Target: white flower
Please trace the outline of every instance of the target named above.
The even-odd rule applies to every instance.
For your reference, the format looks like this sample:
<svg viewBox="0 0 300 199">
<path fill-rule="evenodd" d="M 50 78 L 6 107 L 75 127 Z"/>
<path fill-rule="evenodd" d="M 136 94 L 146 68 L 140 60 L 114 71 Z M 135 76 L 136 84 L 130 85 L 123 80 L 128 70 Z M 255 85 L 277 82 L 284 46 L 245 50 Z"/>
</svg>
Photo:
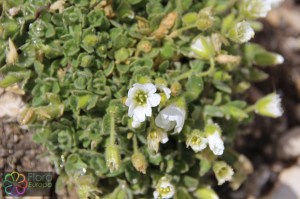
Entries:
<svg viewBox="0 0 300 199">
<path fill-rule="evenodd" d="M 167 98 L 168 99 L 169 99 L 171 94 L 171 90 L 162 84 L 156 84 L 156 87 L 160 90 L 164 92 Z"/>
<path fill-rule="evenodd" d="M 229 38 L 234 41 L 238 43 L 243 43 L 248 42 L 253 36 L 254 38 L 255 33 L 249 22 L 245 21 L 243 21 L 238 23 L 237 23 L 235 27 L 232 28 L 229 32 Z"/>
<path fill-rule="evenodd" d="M 255 18 L 266 17 L 266 16 L 271 9 L 272 0 L 243 0 L 242 4 L 243 6 L 244 11 L 247 16 L 251 18 Z"/>
<path fill-rule="evenodd" d="M 156 189 L 153 194 L 154 198 L 155 199 L 160 199 L 160 198 L 164 199 L 168 199 L 173 197 L 175 193 L 175 189 L 173 185 L 164 177 L 159 181 L 159 182 L 156 188 Z"/>
<path fill-rule="evenodd" d="M 208 139 L 203 136 L 201 136 L 201 132 L 197 130 L 194 130 L 188 138 L 187 137 L 186 143 L 187 147 L 191 147 L 195 152 L 197 152 L 201 151 L 207 147 Z"/>
<path fill-rule="evenodd" d="M 284 62 L 284 57 L 283 56 L 279 54 L 275 54 L 275 64 L 283 64 Z"/>
<path fill-rule="evenodd" d="M 192 43 L 191 48 L 193 51 L 198 52 L 204 53 L 205 49 L 203 43 L 201 39 L 197 39 Z"/>
<path fill-rule="evenodd" d="M 208 142 L 209 147 L 214 154 L 217 155 L 222 155 L 224 151 L 224 144 L 222 139 L 221 138 L 221 129 L 218 124 L 212 123 L 210 124 L 208 124 L 205 129 L 205 132 L 207 136 Z"/>
<path fill-rule="evenodd" d="M 158 115 L 155 120 L 156 125 L 166 131 L 170 131 L 170 130 L 174 129 L 174 133 L 177 133 L 181 132 L 182 129 L 184 124 L 185 118 L 185 110 L 184 110 L 173 104 L 172 104 L 161 111 Z"/>
<path fill-rule="evenodd" d="M 216 132 L 211 135 L 210 135 L 207 137 L 209 146 L 212 152 L 216 155 L 222 155 L 224 151 L 224 145 L 223 140 L 222 140 L 220 135 L 219 132 L 216 131 Z"/>
<path fill-rule="evenodd" d="M 133 120 L 137 123 L 144 122 L 146 118 L 146 116 L 151 117 L 152 115 L 152 107 L 154 107 L 158 106 L 161 100 L 161 96 L 160 95 L 155 93 L 157 89 L 154 85 L 150 83 L 146 84 L 138 84 L 138 83 L 133 85 L 133 87 L 129 89 L 128 94 L 128 98 L 125 103 L 129 108 L 128 113 L 129 117 L 133 117 Z"/>
<path fill-rule="evenodd" d="M 191 47 L 192 52 L 190 54 L 191 56 L 196 57 L 202 59 L 209 59 L 212 55 L 214 53 L 213 46 L 212 42 L 210 37 L 206 37 L 200 36 L 192 42 Z"/>
<path fill-rule="evenodd" d="M 216 165 L 213 166 L 213 170 L 218 181 L 218 185 L 222 185 L 223 183 L 227 181 L 231 181 L 232 177 L 234 173 L 233 169 L 226 163 L 222 161 L 220 161 L 214 164 Z"/>
<path fill-rule="evenodd" d="M 265 116 L 276 118 L 282 116 L 283 112 L 281 105 L 281 99 L 279 95 L 275 93 L 273 93 L 264 97 L 256 102 L 255 107 L 255 112 L 258 114 Z"/>
<path fill-rule="evenodd" d="M 148 148 L 156 152 L 158 152 L 159 147 L 159 143 L 161 143 L 163 144 L 169 141 L 167 133 L 162 131 L 163 130 L 157 129 L 156 130 L 150 131 L 148 134 L 147 138 Z"/>
</svg>

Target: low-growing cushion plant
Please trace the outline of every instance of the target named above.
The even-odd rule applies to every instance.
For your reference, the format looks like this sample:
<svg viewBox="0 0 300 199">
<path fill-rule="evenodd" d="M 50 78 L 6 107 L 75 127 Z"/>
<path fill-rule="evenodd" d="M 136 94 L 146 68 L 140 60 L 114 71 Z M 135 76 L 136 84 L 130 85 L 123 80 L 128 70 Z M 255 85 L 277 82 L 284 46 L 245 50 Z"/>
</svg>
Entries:
<svg viewBox="0 0 300 199">
<path fill-rule="evenodd" d="M 71 190 L 75 187 L 81 198 L 169 198 L 186 199 L 193 198 L 210 199 L 219 198 L 212 188 L 229 181 L 232 189 L 237 189 L 251 171 L 251 163 L 242 155 L 233 150 L 233 143 L 238 125 L 250 123 L 254 113 L 270 117 L 279 117 L 283 114 L 278 94 L 272 93 L 252 104 L 246 103 L 244 94 L 253 82 L 265 80 L 268 76 L 261 68 L 283 63 L 282 56 L 268 51 L 257 44 L 248 42 L 263 25 L 256 20 L 264 16 L 281 1 L 272 0 L 89 0 L 1 0 L 0 37 L 0 69 L 1 77 L 0 86 L 24 95 L 27 104 L 20 117 L 20 123 L 35 131 L 34 140 L 44 146 L 59 175 L 56 185 L 56 193 L 61 194 L 66 186 Z"/>
</svg>

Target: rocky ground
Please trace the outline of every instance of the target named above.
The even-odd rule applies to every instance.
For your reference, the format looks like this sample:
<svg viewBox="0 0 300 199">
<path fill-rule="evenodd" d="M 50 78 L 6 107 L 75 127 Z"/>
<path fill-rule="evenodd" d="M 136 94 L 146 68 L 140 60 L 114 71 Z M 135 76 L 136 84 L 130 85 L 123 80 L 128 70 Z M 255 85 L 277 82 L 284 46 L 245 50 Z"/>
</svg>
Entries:
<svg viewBox="0 0 300 199">
<path fill-rule="evenodd" d="M 268 50 L 280 53 L 285 57 L 285 61 L 282 65 L 264 70 L 271 75 L 269 79 L 253 86 L 248 94 L 249 101 L 253 102 L 262 96 L 275 90 L 281 95 L 283 100 L 284 116 L 278 119 L 263 118 L 258 116 L 250 127 L 242 128 L 239 136 L 236 141 L 236 146 L 237 150 L 246 155 L 251 161 L 254 167 L 254 172 L 250 177 L 238 191 L 231 192 L 224 188 L 223 192 L 230 193 L 226 198 L 235 199 L 281 199 L 285 198 L 290 199 L 300 199 L 300 193 L 299 185 L 300 173 L 300 87 L 300 6 L 298 1 L 286 0 L 284 4 L 279 8 L 270 13 L 264 22 L 264 30 L 256 35 L 256 41 L 266 47 Z"/>
<path fill-rule="evenodd" d="M 247 156 L 251 161 L 254 167 L 254 172 L 239 190 L 235 191 L 231 191 L 227 186 L 222 187 L 219 191 L 221 199 L 227 198 L 232 199 L 300 199 L 300 193 L 299 185 L 300 173 L 300 68 L 300 6 L 291 0 L 286 0 L 283 6 L 273 11 L 264 22 L 264 31 L 256 35 L 256 42 L 260 43 L 265 46 L 268 50 L 283 54 L 286 59 L 284 65 L 264 70 L 270 74 L 270 78 L 266 81 L 255 85 L 250 90 L 248 98 L 252 103 L 262 96 L 275 90 L 280 93 L 283 99 L 283 105 L 285 112 L 284 116 L 277 120 L 260 117 L 257 117 L 251 126 L 241 128 L 239 135 L 236 141 L 236 149 Z M 20 91 L 13 89 L 9 91 L 0 90 L 0 137 L 0 168 L 2 171 L 6 170 L 33 171 L 54 171 L 48 160 L 44 155 L 44 151 L 42 147 L 35 144 L 32 140 L 32 133 L 18 127 L 16 120 L 23 103 L 21 102 Z M 67 195 L 61 198 L 75 198 Z M 11 112 L 4 112 L 9 109 L 15 110 Z M 9 117 L 3 115 L 9 113 Z M 0 188 L 0 198 L 2 195 Z"/>
</svg>

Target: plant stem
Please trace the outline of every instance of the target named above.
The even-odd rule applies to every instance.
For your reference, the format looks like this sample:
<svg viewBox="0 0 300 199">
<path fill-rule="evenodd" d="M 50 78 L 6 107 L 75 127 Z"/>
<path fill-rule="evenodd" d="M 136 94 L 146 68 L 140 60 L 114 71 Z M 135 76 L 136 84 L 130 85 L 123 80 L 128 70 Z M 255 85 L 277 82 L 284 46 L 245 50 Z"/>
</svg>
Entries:
<svg viewBox="0 0 300 199">
<path fill-rule="evenodd" d="M 137 137 L 135 134 L 133 138 L 133 143 L 134 153 L 138 153 L 138 148 Z"/>
<path fill-rule="evenodd" d="M 196 25 L 191 25 L 189 26 L 183 27 L 179 29 L 175 30 L 171 33 L 170 32 L 169 36 L 166 37 L 169 38 L 175 38 L 176 37 L 182 32 L 196 27 Z"/>
<path fill-rule="evenodd" d="M 175 80 L 178 81 L 185 79 L 191 76 L 193 72 L 194 74 L 194 71 L 192 70 L 190 70 L 178 76 Z"/>
<path fill-rule="evenodd" d="M 110 123 L 110 144 L 113 145 L 115 144 L 115 120 L 113 116 L 113 114 L 111 114 Z"/>
<path fill-rule="evenodd" d="M 255 110 L 255 105 L 254 105 L 247 107 L 245 110 L 246 114 L 247 113 L 251 112 Z"/>
<path fill-rule="evenodd" d="M 196 75 L 202 77 L 210 75 L 214 72 L 215 68 L 215 63 L 213 58 L 210 58 L 210 68 L 206 71 L 198 74 Z"/>
<path fill-rule="evenodd" d="M 215 63 L 213 58 L 210 58 L 210 67 L 207 71 L 201 72 L 197 74 L 196 75 L 200 77 L 208 76 L 209 75 L 213 73 L 215 69 Z M 191 69 L 191 70 L 188 71 L 178 76 L 175 80 L 178 81 L 188 78 L 194 73 L 195 73 L 195 71 Z"/>
</svg>

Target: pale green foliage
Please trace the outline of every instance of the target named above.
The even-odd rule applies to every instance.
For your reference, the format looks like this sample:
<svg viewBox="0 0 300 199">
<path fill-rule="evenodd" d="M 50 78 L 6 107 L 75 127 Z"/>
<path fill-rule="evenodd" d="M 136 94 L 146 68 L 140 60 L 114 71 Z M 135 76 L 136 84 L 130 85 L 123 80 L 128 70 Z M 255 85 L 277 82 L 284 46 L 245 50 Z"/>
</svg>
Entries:
<svg viewBox="0 0 300 199">
<path fill-rule="evenodd" d="M 254 110 L 264 115 L 268 115 L 264 106 L 270 97 L 253 106 L 247 104 L 242 95 L 250 86 L 251 82 L 264 80 L 269 76 L 253 65 L 264 66 L 276 65 L 284 60 L 279 55 L 266 51 L 259 45 L 247 42 L 253 36 L 251 20 L 263 15 L 269 10 L 268 5 L 261 10 L 257 10 L 262 3 L 258 0 L 110 0 L 58 0 L 5 0 L 0 3 L 2 12 L 0 20 L 0 72 L 3 77 L 0 82 L 0 86 L 5 88 L 18 84 L 25 92 L 28 105 L 22 116 L 22 122 L 35 130 L 34 140 L 45 147 L 60 176 L 56 185 L 56 190 L 59 194 L 67 184 L 70 189 L 74 184 L 82 198 L 103 196 L 105 198 L 153 198 L 153 191 L 180 199 L 184 198 L 215 199 L 219 197 L 208 187 L 217 185 L 217 181 L 209 174 L 215 170 L 219 182 L 231 180 L 232 168 L 239 156 L 232 147 L 236 126 L 250 122 Z M 128 115 L 128 107 L 124 105 L 129 90 L 135 83 L 161 85 L 171 90 L 171 97 L 158 90 L 161 97 L 160 104 L 152 108 L 152 117 L 148 117 L 138 128 L 132 128 L 132 119 Z M 183 129 L 180 125 L 176 131 L 167 132 L 155 125 L 155 117 L 163 110 L 170 112 L 177 108 L 165 108 L 170 105 L 178 107 L 179 119 L 184 119 Z M 166 186 L 162 186 L 161 179 L 167 179 L 175 190 L 165 190 Z M 240 174 L 239 179 L 244 179 L 248 175 L 234 168 Z M 200 144 L 207 138 L 207 147 Z M 216 123 L 213 130 L 209 127 Z"/>
</svg>

